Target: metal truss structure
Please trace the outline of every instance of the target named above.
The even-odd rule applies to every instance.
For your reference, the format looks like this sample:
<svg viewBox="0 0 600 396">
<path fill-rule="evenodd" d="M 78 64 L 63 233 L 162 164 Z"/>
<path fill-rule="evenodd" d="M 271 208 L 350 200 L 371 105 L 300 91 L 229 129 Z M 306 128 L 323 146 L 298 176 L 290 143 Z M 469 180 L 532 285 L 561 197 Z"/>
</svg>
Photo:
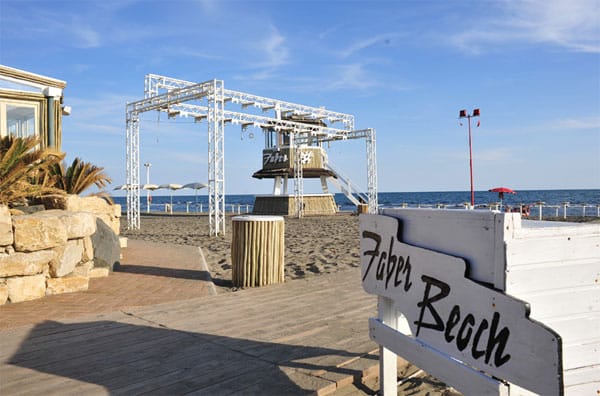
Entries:
<svg viewBox="0 0 600 396">
<path fill-rule="evenodd" d="M 130 187 L 127 191 L 127 211 L 128 229 L 140 229 L 139 142 L 139 114 L 148 111 L 166 112 L 169 117 L 193 117 L 197 121 L 208 120 L 208 181 L 210 228 L 211 235 L 225 234 L 225 215 L 224 130 L 227 123 L 241 126 L 242 130 L 252 127 L 283 132 L 290 135 L 290 145 L 296 151 L 295 157 L 299 162 L 302 145 L 352 139 L 367 139 L 367 165 L 369 213 L 377 213 L 377 179 L 375 137 L 374 129 L 354 130 L 354 115 L 331 111 L 321 107 L 313 107 L 225 89 L 223 80 L 213 80 L 197 83 L 152 74 L 145 77 L 145 99 L 126 104 L 127 140 L 127 183 Z M 294 176 L 295 182 L 294 193 L 298 217 L 302 217 L 302 206 L 303 188 L 302 167 L 296 163 Z M 290 115 L 326 122 L 310 124 L 286 119 Z M 258 108 L 264 113 L 273 109 L 275 117 L 252 113 L 246 109 L 250 107 Z M 242 111 L 225 110 L 225 105 L 229 103 L 237 104 Z"/>
</svg>

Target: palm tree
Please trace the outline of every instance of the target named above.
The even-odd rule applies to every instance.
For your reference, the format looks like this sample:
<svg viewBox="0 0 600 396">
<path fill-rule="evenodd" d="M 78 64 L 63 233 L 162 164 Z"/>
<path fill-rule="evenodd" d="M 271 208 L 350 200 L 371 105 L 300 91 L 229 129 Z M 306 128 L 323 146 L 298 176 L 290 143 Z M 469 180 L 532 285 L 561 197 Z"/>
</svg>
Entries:
<svg viewBox="0 0 600 396">
<path fill-rule="evenodd" d="M 61 191 L 54 187 L 51 178 L 47 176 L 47 171 L 54 165 L 58 163 L 64 158 L 64 154 L 48 148 L 43 149 L 39 148 L 40 141 L 35 137 L 18 138 L 11 136 L 0 138 L 0 204 L 15 205 L 26 203 L 28 199 L 51 193 L 61 193 Z"/>
<path fill-rule="evenodd" d="M 51 167 L 50 174 L 54 182 L 54 186 L 63 190 L 69 194 L 80 194 L 95 184 L 99 188 L 103 188 L 113 181 L 104 172 L 104 168 L 93 165 L 84 161 L 77 157 L 73 161 L 71 165 L 65 168 L 65 164 L 61 162 L 55 164 Z"/>
</svg>

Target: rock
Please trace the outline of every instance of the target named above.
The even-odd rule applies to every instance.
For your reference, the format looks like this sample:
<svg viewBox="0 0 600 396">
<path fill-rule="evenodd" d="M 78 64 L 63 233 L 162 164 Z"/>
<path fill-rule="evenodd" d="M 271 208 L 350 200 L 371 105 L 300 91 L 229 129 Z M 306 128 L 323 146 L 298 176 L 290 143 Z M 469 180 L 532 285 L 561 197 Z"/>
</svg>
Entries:
<svg viewBox="0 0 600 396">
<path fill-rule="evenodd" d="M 12 222 L 14 233 L 14 246 L 16 251 L 27 252 L 31 252 L 55 247 L 64 244 L 67 240 L 67 229 L 64 223 L 56 216 L 49 216 L 42 214 L 45 212 L 40 212 L 29 215 L 12 216 Z"/>
<path fill-rule="evenodd" d="M 4 305 L 7 302 L 8 298 L 8 288 L 6 284 L 0 284 L 0 305 Z"/>
<path fill-rule="evenodd" d="M 13 213 L 20 214 L 31 214 L 46 210 L 44 209 L 46 208 L 42 205 L 22 205 L 24 206 L 19 206 L 12 209 L 12 210 L 16 211 Z"/>
<path fill-rule="evenodd" d="M 13 245 L 13 236 L 12 221 L 10 211 L 6 205 L 0 205 L 0 246 Z"/>
<path fill-rule="evenodd" d="M 120 205 L 109 204 L 105 199 L 96 196 L 84 197 L 80 197 L 76 195 L 58 196 L 60 195 L 50 195 L 42 198 L 42 201 L 47 209 L 60 209 L 77 212 L 88 212 L 102 218 L 112 229 L 118 235 L 120 231 L 119 226 L 120 225 L 119 218 L 121 215 L 121 209 Z"/>
<path fill-rule="evenodd" d="M 46 277 L 43 275 L 36 275 L 32 276 L 16 277 L 6 278 L 6 285 L 8 289 L 8 299 L 14 303 L 37 299 L 43 297 L 46 291 Z"/>
<path fill-rule="evenodd" d="M 67 229 L 67 235 L 68 239 L 71 239 L 87 237 L 93 234 L 96 230 L 95 216 L 91 213 L 87 212 L 76 212 L 56 210 L 49 210 L 44 214 L 58 216 L 65 225 Z"/>
<path fill-rule="evenodd" d="M 81 276 L 89 278 L 94 265 L 93 261 L 87 261 L 76 266 L 73 271 L 72 274 L 74 276 Z"/>
<path fill-rule="evenodd" d="M 74 240 L 69 240 L 64 246 L 60 246 L 54 249 L 56 256 L 50 263 L 50 275 L 55 278 L 64 276 L 70 274 L 74 270 L 76 265 L 82 261 L 84 248 L 83 247 L 83 240 L 79 239 Z"/>
<path fill-rule="evenodd" d="M 94 254 L 94 263 L 95 267 L 104 267 L 109 268 L 110 271 L 113 271 L 115 265 L 119 266 L 120 254 L 120 243 L 117 234 L 103 221 L 99 217 L 96 221 L 97 230 L 91 237 Z"/>
<path fill-rule="evenodd" d="M 46 295 L 50 295 L 68 293 L 74 292 L 83 291 L 87 290 L 89 286 L 89 278 L 82 276 L 68 276 L 70 277 L 56 278 L 51 278 L 47 279 Z"/>
<path fill-rule="evenodd" d="M 90 278 L 94 278 L 107 277 L 109 274 L 109 269 L 107 268 L 92 268 L 90 271 L 89 276 Z"/>
<path fill-rule="evenodd" d="M 113 216 L 117 218 L 120 218 L 122 215 L 122 208 L 120 204 L 114 204 L 112 205 L 113 209 Z"/>
<path fill-rule="evenodd" d="M 97 214 L 97 217 L 104 221 L 113 231 L 116 235 L 119 235 L 120 231 L 120 223 L 119 219 L 106 214 Z"/>
<path fill-rule="evenodd" d="M 79 197 L 76 195 L 47 195 L 40 198 L 44 206 L 48 210 L 53 209 L 57 209 L 75 211 L 79 211 L 76 208 Z"/>
<path fill-rule="evenodd" d="M 94 251 L 92 242 L 91 237 L 86 237 L 84 238 L 83 239 L 83 243 L 84 251 L 82 257 L 82 261 L 92 261 L 94 257 Z"/>
<path fill-rule="evenodd" d="M 28 253 L 17 252 L 13 254 L 0 256 L 0 277 L 33 275 L 43 273 L 46 267 L 55 256 L 55 252 L 51 250 L 44 250 Z"/>
</svg>

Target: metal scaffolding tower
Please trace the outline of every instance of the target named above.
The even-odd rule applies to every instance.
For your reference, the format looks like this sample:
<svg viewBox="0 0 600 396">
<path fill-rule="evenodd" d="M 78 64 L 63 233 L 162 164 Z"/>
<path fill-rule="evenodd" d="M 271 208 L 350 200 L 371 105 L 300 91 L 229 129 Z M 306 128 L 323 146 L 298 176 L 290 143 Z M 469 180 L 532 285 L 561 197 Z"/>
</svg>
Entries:
<svg viewBox="0 0 600 396">
<path fill-rule="evenodd" d="M 295 158 L 300 162 L 302 146 L 306 144 L 365 138 L 367 143 L 367 165 L 369 213 L 377 213 L 377 184 L 375 134 L 373 129 L 354 130 L 354 115 L 331 111 L 321 107 L 313 107 L 225 89 L 223 80 L 214 80 L 197 83 L 151 74 L 145 77 L 145 98 L 136 102 L 128 103 L 126 107 L 127 151 L 127 168 L 126 175 L 129 188 L 127 192 L 127 217 L 129 229 L 140 229 L 139 144 L 139 114 L 153 110 L 168 113 L 169 117 L 191 116 L 198 122 L 206 119 L 208 126 L 208 181 L 210 228 L 211 235 L 221 235 L 225 233 L 225 215 L 224 130 L 227 123 L 241 126 L 243 131 L 250 127 L 280 131 L 289 133 L 291 146 L 295 151 Z M 296 166 L 294 192 L 298 217 L 302 216 L 303 178 L 301 166 Z M 297 115 L 316 120 L 329 122 L 309 124 L 281 118 L 282 115 Z M 276 114 L 272 117 L 247 111 L 248 106 L 258 108 L 264 113 L 271 110 Z M 233 111 L 224 109 L 227 102 L 239 105 L 242 111 Z M 337 128 L 328 125 L 337 125 L 341 123 L 341 127 Z"/>
</svg>

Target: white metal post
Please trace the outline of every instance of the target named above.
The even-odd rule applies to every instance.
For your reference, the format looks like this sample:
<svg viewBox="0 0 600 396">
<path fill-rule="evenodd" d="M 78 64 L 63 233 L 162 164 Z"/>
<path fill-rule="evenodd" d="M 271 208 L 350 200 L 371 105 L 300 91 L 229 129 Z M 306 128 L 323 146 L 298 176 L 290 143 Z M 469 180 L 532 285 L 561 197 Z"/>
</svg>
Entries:
<svg viewBox="0 0 600 396">
<path fill-rule="evenodd" d="M 374 129 L 368 129 L 366 141 L 367 161 L 368 202 L 369 213 L 377 215 L 378 207 L 378 188 L 377 171 L 376 148 L 376 133 Z"/>
<path fill-rule="evenodd" d="M 126 171 L 127 181 L 127 211 L 128 229 L 140 229 L 140 215 L 139 211 L 140 207 L 139 180 L 139 117 L 137 112 L 132 111 L 128 111 L 126 116 L 127 130 L 126 141 L 127 149 L 126 153 L 127 161 Z"/>
<path fill-rule="evenodd" d="M 152 165 L 151 163 L 147 162 L 148 163 L 144 163 L 144 165 L 146 168 L 146 184 L 149 185 L 150 183 L 150 168 Z M 147 201 L 147 213 L 150 213 L 150 208 L 151 204 L 150 199 L 151 201 L 150 194 L 150 190 L 148 187 L 147 192 L 147 197 L 146 195 Z"/>
<path fill-rule="evenodd" d="M 208 145 L 209 167 L 208 181 L 209 203 L 209 219 L 210 235 L 217 236 L 225 233 L 225 214 L 224 177 L 224 113 L 223 82 L 218 80 L 213 80 L 212 84 L 211 93 L 208 99 Z"/>
<path fill-rule="evenodd" d="M 296 216 L 298 218 L 302 218 L 304 213 L 303 190 L 303 185 L 302 150 L 300 143 L 298 139 L 296 139 L 295 133 L 290 133 L 290 146 L 293 151 L 294 159 L 294 197 Z"/>
</svg>

